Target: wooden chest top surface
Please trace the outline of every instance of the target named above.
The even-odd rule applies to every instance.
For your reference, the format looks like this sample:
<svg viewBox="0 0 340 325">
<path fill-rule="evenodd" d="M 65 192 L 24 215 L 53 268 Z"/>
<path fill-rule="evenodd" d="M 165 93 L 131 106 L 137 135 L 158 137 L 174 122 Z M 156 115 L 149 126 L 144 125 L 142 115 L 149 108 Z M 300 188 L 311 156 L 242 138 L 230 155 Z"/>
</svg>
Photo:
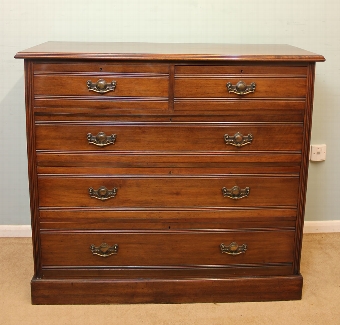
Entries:
<svg viewBox="0 0 340 325">
<path fill-rule="evenodd" d="M 22 58 L 26 59 L 35 58 L 39 58 L 80 59 L 150 60 L 201 60 L 244 61 L 325 61 L 323 56 L 289 45 L 271 44 L 226 44 L 168 43 L 134 43 L 124 42 L 120 43 L 100 42 L 47 42 L 17 53 L 15 58 Z"/>
</svg>

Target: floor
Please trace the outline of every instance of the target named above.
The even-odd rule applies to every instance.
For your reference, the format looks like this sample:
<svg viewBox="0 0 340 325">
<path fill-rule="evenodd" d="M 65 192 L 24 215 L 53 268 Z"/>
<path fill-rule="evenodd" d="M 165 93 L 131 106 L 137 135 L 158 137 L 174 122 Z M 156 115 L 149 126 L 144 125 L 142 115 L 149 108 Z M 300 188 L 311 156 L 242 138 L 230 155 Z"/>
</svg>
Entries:
<svg viewBox="0 0 340 325">
<path fill-rule="evenodd" d="M 2 248 L 0 252 L 0 285 L 2 296 L 0 303 L 0 325 L 28 325 L 32 324 L 47 325 L 80 324 L 84 325 L 111 324 L 128 325 L 153 324 L 157 325 L 174 324 L 216 325 L 223 324 L 241 325 L 250 324 L 272 325 L 303 324 L 319 324 L 323 325 L 340 324 L 340 233 L 330 233 L 326 234 L 304 234 L 301 268 L 301 272 L 304 278 L 303 297 L 301 301 L 251 303 L 237 303 L 162 305 L 116 305 L 74 306 L 33 306 L 30 302 L 30 281 L 33 270 L 31 239 L 27 238 L 0 238 L 0 244 Z"/>
</svg>

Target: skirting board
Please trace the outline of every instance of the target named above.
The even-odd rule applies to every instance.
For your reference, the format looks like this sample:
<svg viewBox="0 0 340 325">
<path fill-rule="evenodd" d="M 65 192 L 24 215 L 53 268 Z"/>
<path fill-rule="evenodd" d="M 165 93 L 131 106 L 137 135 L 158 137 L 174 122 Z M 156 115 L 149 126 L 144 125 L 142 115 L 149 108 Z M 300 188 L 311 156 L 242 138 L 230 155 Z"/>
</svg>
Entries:
<svg viewBox="0 0 340 325">
<path fill-rule="evenodd" d="M 329 221 L 305 221 L 304 226 L 304 233 L 325 233 L 340 232 L 340 220 L 331 220 Z M 31 237 L 31 225 L 0 225 L 0 237 Z"/>
<path fill-rule="evenodd" d="M 30 225 L 0 225 L 0 237 L 31 237 L 32 234 Z"/>
<path fill-rule="evenodd" d="M 305 221 L 304 226 L 304 233 L 325 233 L 340 232 L 340 220 L 332 220 L 330 221 Z"/>
</svg>

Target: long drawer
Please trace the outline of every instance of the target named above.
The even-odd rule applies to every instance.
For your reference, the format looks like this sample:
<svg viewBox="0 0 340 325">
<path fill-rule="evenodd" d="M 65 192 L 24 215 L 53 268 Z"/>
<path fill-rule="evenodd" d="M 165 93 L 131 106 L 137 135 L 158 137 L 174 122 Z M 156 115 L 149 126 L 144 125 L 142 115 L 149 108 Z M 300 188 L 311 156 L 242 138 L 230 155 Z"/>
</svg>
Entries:
<svg viewBox="0 0 340 325">
<path fill-rule="evenodd" d="M 79 151 L 88 150 L 142 151 L 237 151 L 243 150 L 278 151 L 288 150 L 301 151 L 303 124 L 274 124 L 252 124 L 248 123 L 240 124 L 216 123 L 212 124 L 206 123 L 129 123 L 122 124 L 105 122 L 91 123 L 46 123 L 42 122 L 36 125 L 36 146 L 37 150 Z"/>
<path fill-rule="evenodd" d="M 237 176 L 173 176 L 123 175 L 94 175 L 90 177 L 86 175 L 47 175 L 38 176 L 39 194 L 39 206 L 44 207 L 91 207 L 95 208 L 148 207 L 256 207 L 270 206 L 296 207 L 298 196 L 299 177 L 295 176 L 255 176 L 251 175 Z"/>
<path fill-rule="evenodd" d="M 42 266 L 127 266 L 131 265 L 138 266 L 214 265 L 262 263 L 288 263 L 293 261 L 294 231 L 254 231 L 250 232 L 242 231 L 230 232 L 216 231 L 212 232 L 203 231 L 133 232 L 107 232 L 103 231 L 86 233 L 66 232 L 45 232 L 41 234 Z"/>
<path fill-rule="evenodd" d="M 296 224 L 297 209 L 288 209 L 266 208 L 262 209 L 244 208 L 237 209 L 221 208 L 206 209 L 188 208 L 176 208 L 122 209 L 91 210 L 81 209 L 56 209 L 42 209 L 39 211 L 40 229 L 43 230 L 100 230 L 104 229 L 109 230 L 160 230 L 199 229 L 204 230 L 211 229 L 245 229 L 249 230 L 257 228 L 288 228 L 294 231 Z"/>
</svg>

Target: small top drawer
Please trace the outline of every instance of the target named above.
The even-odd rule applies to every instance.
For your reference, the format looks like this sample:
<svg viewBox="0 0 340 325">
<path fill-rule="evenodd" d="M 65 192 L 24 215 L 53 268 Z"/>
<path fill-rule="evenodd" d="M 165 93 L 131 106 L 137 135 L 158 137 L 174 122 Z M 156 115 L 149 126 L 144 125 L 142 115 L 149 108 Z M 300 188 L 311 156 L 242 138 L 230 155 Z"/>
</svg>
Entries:
<svg viewBox="0 0 340 325">
<path fill-rule="evenodd" d="M 77 76 L 62 74 L 64 75 L 55 75 L 35 76 L 34 83 L 35 95 L 40 96 L 90 96 L 135 97 L 168 97 L 168 87 L 169 79 L 165 76 L 156 76 L 150 77 L 130 75 L 126 76 L 109 74 Z"/>
<path fill-rule="evenodd" d="M 41 64 L 35 64 L 34 75 L 34 92 L 36 96 L 93 96 L 132 97 L 168 97 L 169 79 L 168 65 L 154 65 L 150 64 L 142 65 L 93 63 L 89 64 Z"/>
<path fill-rule="evenodd" d="M 175 72 L 175 98 L 233 98 L 237 97 L 274 98 L 305 98 L 306 94 L 306 67 L 284 66 L 177 66 Z"/>
</svg>

